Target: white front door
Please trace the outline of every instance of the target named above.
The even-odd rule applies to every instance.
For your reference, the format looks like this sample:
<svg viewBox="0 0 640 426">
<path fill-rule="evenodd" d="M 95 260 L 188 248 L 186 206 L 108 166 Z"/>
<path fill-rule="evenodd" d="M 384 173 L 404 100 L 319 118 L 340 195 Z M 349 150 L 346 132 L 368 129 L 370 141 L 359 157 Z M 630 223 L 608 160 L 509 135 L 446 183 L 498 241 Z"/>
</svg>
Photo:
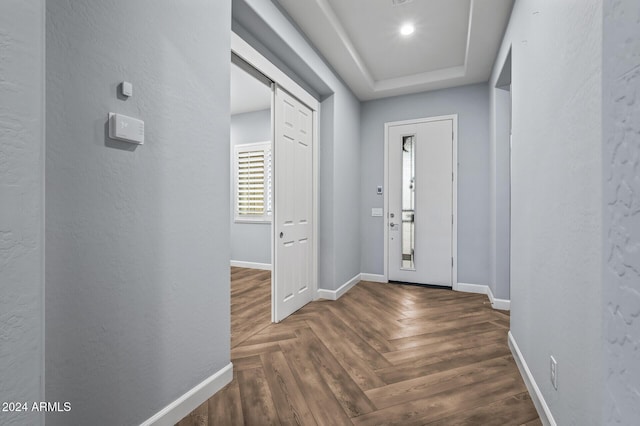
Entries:
<svg viewBox="0 0 640 426">
<path fill-rule="evenodd" d="M 311 109 L 278 87 L 275 94 L 274 178 L 275 203 L 274 214 L 275 227 L 274 244 L 274 293 L 273 298 L 275 310 L 274 321 L 279 322 L 312 300 L 312 289 L 313 253 L 312 249 L 313 173 L 313 117 Z"/>
<path fill-rule="evenodd" d="M 388 280 L 452 287 L 453 265 L 453 159 L 454 121 L 452 117 L 408 124 L 389 125 L 388 130 L 388 143 L 387 150 L 388 172 L 387 194 L 388 198 Z"/>
</svg>

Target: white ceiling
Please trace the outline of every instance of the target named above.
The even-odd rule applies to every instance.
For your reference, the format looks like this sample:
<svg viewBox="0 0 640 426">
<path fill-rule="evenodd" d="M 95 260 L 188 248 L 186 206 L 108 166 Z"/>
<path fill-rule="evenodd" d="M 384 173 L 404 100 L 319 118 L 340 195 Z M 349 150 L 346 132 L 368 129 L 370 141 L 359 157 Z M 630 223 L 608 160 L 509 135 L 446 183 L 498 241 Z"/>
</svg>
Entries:
<svg viewBox="0 0 640 426">
<path fill-rule="evenodd" d="M 231 115 L 267 109 L 271 107 L 271 89 L 257 79 L 231 62 L 231 77 L 230 81 L 231 105 Z"/>
<path fill-rule="evenodd" d="M 275 0 L 286 11 L 361 100 L 372 99 L 487 81 L 506 27 L 514 0 L 373 0 Z M 406 22 L 414 23 L 415 29 L 413 35 L 406 37 L 399 35 L 399 27 Z"/>
</svg>

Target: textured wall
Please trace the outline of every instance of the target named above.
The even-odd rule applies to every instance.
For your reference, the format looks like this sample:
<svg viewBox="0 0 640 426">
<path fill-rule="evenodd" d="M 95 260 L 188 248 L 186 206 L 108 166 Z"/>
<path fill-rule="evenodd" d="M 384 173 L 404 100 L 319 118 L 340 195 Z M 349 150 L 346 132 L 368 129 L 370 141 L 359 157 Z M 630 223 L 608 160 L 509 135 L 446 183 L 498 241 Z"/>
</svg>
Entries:
<svg viewBox="0 0 640 426">
<path fill-rule="evenodd" d="M 30 402 L 43 400 L 43 350 L 44 234 L 43 230 L 44 216 L 44 30 L 44 1 L 5 0 L 0 3 L 0 402 L 20 401 Z M 36 413 L 14 413 L 0 412 L 0 425 L 39 424 L 42 416 Z"/>
<path fill-rule="evenodd" d="M 558 425 L 600 425 L 602 398 L 602 211 L 602 2 L 598 0 L 576 0 L 558 1 L 518 0 L 515 4 L 510 23 L 498 56 L 490 84 L 494 87 L 501 64 L 512 46 L 513 143 L 512 148 L 511 331 Z M 549 377 L 550 354 L 558 361 L 558 390 L 553 389 Z"/>
<path fill-rule="evenodd" d="M 290 69 L 297 74 L 292 77 L 324 97 L 320 113 L 320 152 L 319 189 L 320 193 L 319 242 L 319 288 L 335 290 L 360 272 L 360 216 L 359 212 L 360 176 L 359 146 L 360 142 L 360 104 L 352 93 L 332 71 L 305 38 L 273 2 L 261 0 L 234 0 L 233 5 L 234 30 L 274 63 L 278 65 L 284 62 L 289 66 L 283 67 L 285 72 Z"/>
<path fill-rule="evenodd" d="M 334 242 L 333 247 L 336 272 L 334 283 L 336 289 L 361 272 L 360 266 L 361 234 L 360 224 L 361 218 L 359 214 L 361 193 L 360 178 L 360 170 L 362 163 L 360 147 L 361 137 L 360 132 L 361 110 L 361 103 L 346 89 L 340 89 L 340 96 L 335 96 L 334 102 L 333 173 L 333 225 Z"/>
<path fill-rule="evenodd" d="M 249 223 L 236 223 L 234 219 L 234 202 L 231 202 L 231 259 L 237 261 L 253 262 L 271 264 L 271 227 L 269 222 Z M 231 153 L 233 153 L 233 147 L 238 144 L 242 144 L 267 141 L 271 141 L 271 110 L 267 110 L 238 114 L 231 116 Z M 231 188 L 231 194 L 235 193 Z M 233 176 L 231 180 L 233 187 Z M 233 170 L 233 164 L 230 169 Z"/>
<path fill-rule="evenodd" d="M 490 263 L 491 271 L 489 284 L 495 297 L 501 299 L 510 299 L 510 159 L 510 132 L 511 98 L 510 91 L 490 86 L 490 109 L 492 118 L 490 124 L 490 192 Z"/>
<path fill-rule="evenodd" d="M 604 213 L 604 283 L 603 292 L 605 340 L 604 349 L 606 372 L 606 388 L 603 424 L 637 424 L 640 418 L 640 170 L 640 4 L 635 0 L 608 0 L 604 2 L 603 95 L 604 183 L 603 205 Z"/>
<path fill-rule="evenodd" d="M 72 402 L 72 412 L 47 416 L 47 425 L 127 425 L 140 423 L 228 364 L 230 355 L 229 244 L 229 93 L 231 1 L 113 0 L 47 1 L 47 27 L 46 286 L 46 399 Z M 106 138 L 106 117 L 111 110 L 145 120 L 146 143 L 138 147 Z M 134 96 L 126 101 L 117 96 L 117 86 L 123 79 L 133 83 Z"/>
<path fill-rule="evenodd" d="M 395 121 L 452 114 L 458 115 L 458 282 L 481 284 L 489 283 L 489 190 L 489 135 L 488 90 L 485 83 L 456 88 L 365 102 L 362 107 L 361 133 L 362 137 L 360 157 L 362 162 L 361 169 L 360 221 L 361 229 L 362 273 L 383 274 L 384 256 L 383 220 L 379 217 L 371 217 L 371 207 L 383 207 L 383 197 L 376 194 L 376 186 L 383 185 L 384 173 L 384 122 Z"/>
</svg>

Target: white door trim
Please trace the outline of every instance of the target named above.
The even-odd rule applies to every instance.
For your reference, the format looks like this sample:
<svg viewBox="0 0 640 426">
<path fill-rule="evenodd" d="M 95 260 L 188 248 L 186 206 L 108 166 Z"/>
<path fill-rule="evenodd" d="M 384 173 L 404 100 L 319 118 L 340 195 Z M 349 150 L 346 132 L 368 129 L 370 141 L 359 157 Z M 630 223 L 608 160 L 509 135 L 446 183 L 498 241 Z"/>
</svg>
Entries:
<svg viewBox="0 0 640 426">
<path fill-rule="evenodd" d="M 317 295 L 318 269 L 318 224 L 319 220 L 318 173 L 319 160 L 318 149 L 319 134 L 318 117 L 320 103 L 303 88 L 238 35 L 232 31 L 231 36 L 231 51 L 280 87 L 296 98 L 312 110 L 313 130 L 313 152 L 312 201 L 313 205 L 312 210 L 312 274 L 311 291 L 313 295 Z M 271 264 L 274 272 L 276 268 L 274 255 L 275 251 L 275 227 L 272 221 L 271 230 L 271 239 L 272 255 Z M 275 280 L 271 279 L 271 288 L 272 300 L 271 307 L 271 320 L 275 323 Z M 272 115 L 271 120 L 272 126 L 272 145 L 274 142 L 275 130 L 274 126 L 275 88 L 272 86 L 272 103 L 271 107 Z"/>
<path fill-rule="evenodd" d="M 389 206 L 388 192 L 389 186 L 389 166 L 388 162 L 389 140 L 388 136 L 390 127 L 394 126 L 416 124 L 431 122 L 435 121 L 452 120 L 453 124 L 453 133 L 452 168 L 453 172 L 452 197 L 453 226 L 452 229 L 452 255 L 453 259 L 452 276 L 452 290 L 458 290 L 457 275 L 458 262 L 457 259 L 457 239 L 458 217 L 457 203 L 458 181 L 458 114 L 447 115 L 408 120 L 389 122 L 384 123 L 384 183 L 383 181 L 384 215 L 383 225 L 384 231 L 384 265 L 383 272 L 384 280 L 388 282 L 389 236 L 389 216 L 388 218 Z"/>
<path fill-rule="evenodd" d="M 234 32 L 231 32 L 231 51 L 241 58 L 289 93 L 314 111 L 318 111 L 319 107 L 319 102 L 285 73 Z"/>
</svg>

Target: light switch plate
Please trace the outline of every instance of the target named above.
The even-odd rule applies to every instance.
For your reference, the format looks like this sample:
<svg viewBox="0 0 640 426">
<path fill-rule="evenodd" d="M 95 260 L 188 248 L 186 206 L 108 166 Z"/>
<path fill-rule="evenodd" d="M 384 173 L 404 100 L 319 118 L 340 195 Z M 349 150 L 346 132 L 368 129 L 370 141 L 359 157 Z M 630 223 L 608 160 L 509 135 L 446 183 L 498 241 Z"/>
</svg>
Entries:
<svg viewBox="0 0 640 426">
<path fill-rule="evenodd" d="M 372 208 L 371 211 L 371 216 L 374 217 L 382 217 L 383 215 L 383 208 Z"/>
<path fill-rule="evenodd" d="M 144 126 L 144 121 L 120 114 L 113 113 L 109 113 L 109 138 L 116 139 L 137 144 L 143 144 L 145 131 Z"/>
</svg>

